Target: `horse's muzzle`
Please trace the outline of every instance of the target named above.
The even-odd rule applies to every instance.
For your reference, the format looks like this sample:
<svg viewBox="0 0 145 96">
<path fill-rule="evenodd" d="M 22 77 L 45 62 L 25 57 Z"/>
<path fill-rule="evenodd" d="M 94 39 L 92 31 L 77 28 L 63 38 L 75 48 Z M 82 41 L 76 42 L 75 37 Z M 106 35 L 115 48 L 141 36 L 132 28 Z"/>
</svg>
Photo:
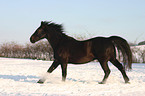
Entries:
<svg viewBox="0 0 145 96">
<path fill-rule="evenodd" d="M 33 37 L 33 35 L 30 39 L 31 44 L 32 43 L 35 43 L 35 41 Z"/>
</svg>

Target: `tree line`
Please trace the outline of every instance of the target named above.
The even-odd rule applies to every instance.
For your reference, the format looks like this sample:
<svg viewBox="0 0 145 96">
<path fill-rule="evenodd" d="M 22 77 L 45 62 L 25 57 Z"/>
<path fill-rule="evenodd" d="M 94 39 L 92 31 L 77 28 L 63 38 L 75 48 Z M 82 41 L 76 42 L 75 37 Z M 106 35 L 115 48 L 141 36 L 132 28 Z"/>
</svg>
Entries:
<svg viewBox="0 0 145 96">
<path fill-rule="evenodd" d="M 48 42 L 44 41 L 41 41 L 35 44 L 29 44 L 31 43 L 23 45 L 22 45 L 15 42 L 10 42 L 4 43 L 0 45 L 0 57 L 16 58 L 21 58 L 34 59 L 49 60 L 53 60 L 53 50 Z"/>
</svg>

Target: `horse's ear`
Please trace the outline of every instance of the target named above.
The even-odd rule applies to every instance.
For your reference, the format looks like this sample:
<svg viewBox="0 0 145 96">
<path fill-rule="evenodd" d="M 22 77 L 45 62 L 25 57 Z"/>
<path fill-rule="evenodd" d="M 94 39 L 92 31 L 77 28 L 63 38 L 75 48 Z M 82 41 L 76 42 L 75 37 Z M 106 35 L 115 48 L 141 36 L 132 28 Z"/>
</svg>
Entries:
<svg viewBox="0 0 145 96">
<path fill-rule="evenodd" d="M 41 21 L 41 25 L 43 25 L 43 23 L 45 22 Z"/>
</svg>

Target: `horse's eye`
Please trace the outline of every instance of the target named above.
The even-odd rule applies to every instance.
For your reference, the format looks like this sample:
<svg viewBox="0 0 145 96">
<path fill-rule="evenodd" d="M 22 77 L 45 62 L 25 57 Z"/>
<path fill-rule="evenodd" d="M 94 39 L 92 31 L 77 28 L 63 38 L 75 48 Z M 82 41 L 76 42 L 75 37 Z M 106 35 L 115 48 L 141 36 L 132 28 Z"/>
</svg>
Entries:
<svg viewBox="0 0 145 96">
<path fill-rule="evenodd" d="M 38 30 L 38 35 L 41 34 L 42 34 L 43 30 L 41 29 Z"/>
</svg>

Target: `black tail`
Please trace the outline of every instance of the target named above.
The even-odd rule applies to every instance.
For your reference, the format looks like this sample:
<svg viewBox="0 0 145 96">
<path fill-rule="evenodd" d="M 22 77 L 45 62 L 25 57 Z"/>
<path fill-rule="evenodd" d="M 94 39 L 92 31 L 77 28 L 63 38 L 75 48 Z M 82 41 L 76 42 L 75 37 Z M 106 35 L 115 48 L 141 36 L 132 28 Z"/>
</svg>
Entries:
<svg viewBox="0 0 145 96">
<path fill-rule="evenodd" d="M 112 36 L 108 38 L 111 39 L 111 40 L 117 48 L 119 50 L 122 52 L 123 58 L 124 68 L 127 69 L 132 69 L 132 53 L 129 45 L 126 40 L 120 37 L 116 36 Z"/>
</svg>

